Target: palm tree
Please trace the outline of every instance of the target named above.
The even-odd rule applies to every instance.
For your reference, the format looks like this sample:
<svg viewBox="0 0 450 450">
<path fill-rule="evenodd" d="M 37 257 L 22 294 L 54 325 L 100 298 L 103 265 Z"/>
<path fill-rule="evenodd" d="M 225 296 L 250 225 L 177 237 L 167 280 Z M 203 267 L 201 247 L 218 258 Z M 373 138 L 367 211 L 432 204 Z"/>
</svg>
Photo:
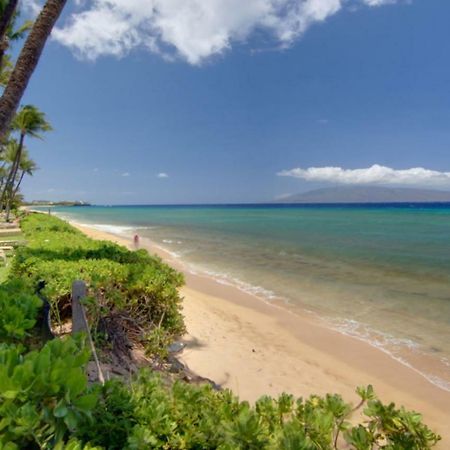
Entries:
<svg viewBox="0 0 450 450">
<path fill-rule="evenodd" d="M 10 57 L 8 54 L 4 54 L 2 59 L 0 63 L 0 85 L 1 87 L 5 87 L 8 82 L 12 69 L 12 65 Z"/>
<path fill-rule="evenodd" d="M 10 139 L 5 147 L 5 151 L 2 155 L 2 162 L 0 165 L 0 190 L 3 188 L 8 174 L 12 165 L 16 159 L 19 145 L 16 139 Z M 29 175 L 32 176 L 37 169 L 37 165 L 29 156 L 28 150 L 23 145 L 21 159 L 19 165 L 18 177 L 16 175 L 15 185 L 12 197 L 15 198 L 25 175 Z"/>
<path fill-rule="evenodd" d="M 0 45 L 3 51 L 7 48 L 3 48 L 4 44 L 4 39 L 7 33 L 8 28 L 15 15 L 18 2 L 18 0 L 1 0 L 0 3 Z"/>
<path fill-rule="evenodd" d="M 7 26 L 5 30 L 3 31 L 0 30 L 0 66 L 2 65 L 6 50 L 9 48 L 11 43 L 19 40 L 23 38 L 27 32 L 31 29 L 33 25 L 32 21 L 28 20 L 18 27 L 16 27 L 16 23 L 19 16 L 19 12 L 20 11 L 16 10 L 11 17 Z"/>
<path fill-rule="evenodd" d="M 43 132 L 52 130 L 52 128 L 45 118 L 45 114 L 33 105 L 24 105 L 14 118 L 13 123 L 13 129 L 19 132 L 19 140 L 14 160 L 12 164 L 6 181 L 4 187 L 2 195 L 1 202 L 4 206 L 6 210 L 6 220 L 9 221 L 9 215 L 14 188 L 14 183 L 16 179 L 19 168 L 23 150 L 25 137 L 28 136 L 41 139 L 40 133 Z"/>
<path fill-rule="evenodd" d="M 0 142 L 4 138 L 10 126 L 12 119 L 30 79 L 37 65 L 43 49 L 48 38 L 67 1 L 68 0 L 47 0 L 47 1 L 37 18 L 27 38 L 18 58 L 7 85 L 0 100 Z"/>
<path fill-rule="evenodd" d="M 12 202 L 16 199 L 19 189 L 25 175 L 32 176 L 37 169 L 37 164 L 29 156 L 28 152 L 24 147 L 19 165 L 20 174 L 17 179 L 16 184 L 13 191 L 12 198 Z"/>
<path fill-rule="evenodd" d="M 16 139 L 9 139 L 5 146 L 4 145 L 4 150 L 1 155 L 0 174 L 0 191 L 4 192 L 3 191 L 4 186 L 11 167 L 17 153 L 18 143 Z"/>
</svg>

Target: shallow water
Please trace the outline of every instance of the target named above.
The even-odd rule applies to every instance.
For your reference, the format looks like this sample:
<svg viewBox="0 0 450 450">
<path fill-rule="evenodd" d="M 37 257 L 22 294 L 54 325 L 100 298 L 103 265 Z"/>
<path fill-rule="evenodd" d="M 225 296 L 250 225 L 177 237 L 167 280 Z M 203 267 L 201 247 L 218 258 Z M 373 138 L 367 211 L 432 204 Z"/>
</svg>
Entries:
<svg viewBox="0 0 450 450">
<path fill-rule="evenodd" d="M 242 206 L 149 206 L 56 208 L 55 212 L 69 219 L 95 226 L 106 231 L 128 235 L 136 233 L 171 252 L 195 271 L 208 273 L 222 282 L 234 284 L 269 301 L 283 302 L 290 310 L 310 310 L 341 331 L 371 342 L 420 371 L 432 382 L 450 391 L 450 204 L 417 205 L 287 206 L 248 205 Z"/>
</svg>

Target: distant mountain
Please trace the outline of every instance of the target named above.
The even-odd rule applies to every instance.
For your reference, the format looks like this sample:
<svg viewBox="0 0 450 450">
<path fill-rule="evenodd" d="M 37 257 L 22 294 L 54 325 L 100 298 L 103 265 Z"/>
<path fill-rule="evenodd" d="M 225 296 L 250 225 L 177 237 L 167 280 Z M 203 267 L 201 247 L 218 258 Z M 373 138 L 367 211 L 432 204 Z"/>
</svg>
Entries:
<svg viewBox="0 0 450 450">
<path fill-rule="evenodd" d="M 367 186 L 341 186 L 318 189 L 299 194 L 289 196 L 277 201 L 280 203 L 387 203 L 440 202 L 450 202 L 450 192 L 426 189 L 400 188 L 391 188 Z"/>
</svg>

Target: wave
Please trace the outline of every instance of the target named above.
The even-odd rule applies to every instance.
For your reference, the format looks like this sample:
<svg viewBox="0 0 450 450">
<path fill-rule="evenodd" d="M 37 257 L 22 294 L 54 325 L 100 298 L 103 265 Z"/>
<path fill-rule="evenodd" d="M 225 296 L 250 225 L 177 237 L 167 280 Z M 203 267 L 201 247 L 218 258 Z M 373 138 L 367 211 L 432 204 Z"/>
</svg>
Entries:
<svg viewBox="0 0 450 450">
<path fill-rule="evenodd" d="M 146 230 L 153 229 L 156 227 L 144 226 L 133 226 L 117 225 L 107 224 L 85 223 L 79 223 L 80 226 L 84 226 L 117 235 L 129 237 L 134 232 L 140 230 Z"/>
<path fill-rule="evenodd" d="M 399 338 L 387 333 L 376 330 L 365 324 L 351 319 L 331 318 L 321 318 L 330 326 L 335 330 L 346 335 L 360 340 L 382 351 L 398 362 L 419 374 L 431 383 L 439 388 L 450 392 L 450 381 L 445 380 L 434 374 L 428 373 L 419 369 L 410 363 L 403 357 L 398 354 L 402 351 L 406 349 L 419 354 L 426 355 L 421 345 L 411 339 Z M 444 366 L 450 367 L 450 363 L 444 356 L 438 360 Z"/>
<path fill-rule="evenodd" d="M 323 317 L 311 310 L 303 309 L 303 311 L 309 314 L 313 314 L 327 326 L 343 334 L 360 340 L 382 351 L 393 359 L 409 368 L 419 374 L 431 383 L 439 388 L 450 392 L 450 381 L 445 380 L 433 374 L 424 372 L 411 364 L 405 358 L 400 356 L 401 351 L 406 349 L 417 353 L 424 354 L 421 350 L 421 345 L 410 339 L 396 337 L 378 330 L 373 329 L 366 324 L 350 319 Z M 260 286 L 254 285 L 223 272 L 212 271 L 203 267 L 186 264 L 190 271 L 195 274 L 201 273 L 211 277 L 218 283 L 231 286 L 236 287 L 242 291 L 253 295 L 261 300 L 274 306 L 280 306 L 274 303 L 275 299 L 285 305 L 284 309 L 289 309 L 289 300 L 278 295 L 273 291 Z M 443 365 L 450 366 L 450 363 L 444 358 L 440 358 L 440 361 Z M 290 309 L 291 314 L 296 314 Z"/>
<path fill-rule="evenodd" d="M 450 382 L 430 373 L 421 370 L 410 363 L 400 354 L 405 350 L 421 354 L 427 354 L 421 350 L 421 345 L 411 339 L 399 338 L 372 328 L 367 324 L 350 319 L 335 317 L 324 317 L 304 307 L 302 311 L 313 315 L 327 326 L 341 333 L 363 341 L 385 353 L 395 360 L 421 375 L 431 383 L 439 388 L 450 392 Z M 297 313 L 288 306 L 292 305 L 288 298 L 278 295 L 275 291 L 245 281 L 229 273 L 189 262 L 186 257 L 190 252 L 189 248 L 182 250 L 178 247 L 176 252 L 171 247 L 183 243 L 183 241 L 166 238 L 161 240 L 162 246 L 149 238 L 143 237 L 141 242 L 145 245 L 147 238 L 150 244 L 159 248 L 182 264 L 186 270 L 195 275 L 205 275 L 224 285 L 232 286 L 261 300 L 276 307 L 281 307 L 293 314 Z M 151 226 L 131 226 L 95 223 L 84 223 L 76 222 L 80 225 L 121 236 L 131 238 L 132 234 L 139 230 L 151 230 L 159 227 Z M 304 259 L 302 255 L 288 255 L 284 252 L 280 252 L 280 256 L 289 256 Z M 445 366 L 450 366 L 449 362 L 441 357 L 440 362 Z M 71 221 L 72 218 L 60 216 Z"/>
</svg>

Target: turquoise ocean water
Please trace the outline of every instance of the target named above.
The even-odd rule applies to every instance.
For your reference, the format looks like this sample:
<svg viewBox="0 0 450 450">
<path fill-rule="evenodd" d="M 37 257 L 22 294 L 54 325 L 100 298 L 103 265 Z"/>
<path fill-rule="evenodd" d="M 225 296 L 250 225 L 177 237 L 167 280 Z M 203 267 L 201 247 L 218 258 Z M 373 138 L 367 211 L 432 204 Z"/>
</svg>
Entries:
<svg viewBox="0 0 450 450">
<path fill-rule="evenodd" d="M 265 301 L 276 302 L 295 312 L 308 311 L 338 330 L 365 340 L 419 371 L 433 383 L 450 391 L 450 204 L 408 205 L 296 206 L 290 205 L 197 206 L 132 206 L 55 208 L 55 213 L 67 219 L 126 236 L 136 233 L 171 252 L 192 271 L 206 273 L 223 283 L 228 283 L 255 294 Z"/>
</svg>

